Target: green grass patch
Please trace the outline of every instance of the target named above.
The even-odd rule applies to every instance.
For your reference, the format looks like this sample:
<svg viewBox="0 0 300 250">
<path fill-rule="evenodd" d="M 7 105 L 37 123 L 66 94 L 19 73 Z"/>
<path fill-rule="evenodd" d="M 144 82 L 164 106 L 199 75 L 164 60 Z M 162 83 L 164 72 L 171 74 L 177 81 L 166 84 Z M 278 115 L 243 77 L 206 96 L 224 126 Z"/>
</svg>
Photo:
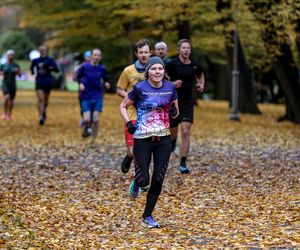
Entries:
<svg viewBox="0 0 300 250">
<path fill-rule="evenodd" d="M 35 88 L 35 82 L 33 81 L 17 81 L 17 89 L 28 90 L 34 90 Z M 74 92 L 78 90 L 78 83 L 73 81 L 68 81 L 67 84 L 67 91 Z M 0 83 L 0 86 L 2 86 L 2 80 Z"/>
<path fill-rule="evenodd" d="M 31 61 L 27 60 L 16 60 L 16 61 L 19 65 L 21 69 L 21 71 L 29 71 L 30 69 Z"/>
</svg>

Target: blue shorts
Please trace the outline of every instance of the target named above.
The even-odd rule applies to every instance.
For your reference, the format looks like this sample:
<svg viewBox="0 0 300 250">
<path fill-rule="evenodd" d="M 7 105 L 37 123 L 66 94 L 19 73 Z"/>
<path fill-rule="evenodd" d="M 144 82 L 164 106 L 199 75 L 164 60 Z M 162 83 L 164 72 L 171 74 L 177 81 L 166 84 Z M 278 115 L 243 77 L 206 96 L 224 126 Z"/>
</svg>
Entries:
<svg viewBox="0 0 300 250">
<path fill-rule="evenodd" d="M 81 100 L 81 105 L 82 111 L 83 113 L 88 112 L 96 112 L 94 111 L 102 112 L 103 104 L 103 99 L 101 98 L 97 99 L 87 100 Z"/>
</svg>

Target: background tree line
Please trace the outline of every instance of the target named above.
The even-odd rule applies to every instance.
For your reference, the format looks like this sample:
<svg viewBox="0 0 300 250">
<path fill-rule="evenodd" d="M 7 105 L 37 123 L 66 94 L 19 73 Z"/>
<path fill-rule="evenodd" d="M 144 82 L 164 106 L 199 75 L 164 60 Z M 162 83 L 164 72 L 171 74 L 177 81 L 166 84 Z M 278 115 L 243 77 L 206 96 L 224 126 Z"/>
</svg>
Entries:
<svg viewBox="0 0 300 250">
<path fill-rule="evenodd" d="M 206 73 L 208 84 L 206 90 L 213 93 L 215 99 L 230 99 L 231 76 L 233 52 L 233 31 L 237 27 L 239 55 L 238 62 L 240 74 L 239 81 L 240 98 L 239 103 L 241 112 L 260 114 L 257 104 L 255 81 L 266 87 L 272 88 L 272 82 L 277 79 L 285 98 L 286 114 L 280 118 L 299 123 L 300 117 L 299 55 L 300 51 L 300 2 L 291 0 L 278 0 L 274 1 L 264 0 L 184 0 L 149 1 L 145 0 L 120 0 L 116 1 L 102 0 L 67 0 L 61 1 L 39 0 L 3 0 L 2 5 L 12 4 L 21 7 L 20 28 L 27 30 L 38 30 L 44 34 L 44 38 L 49 46 L 65 53 L 77 51 L 81 52 L 96 47 L 100 47 L 104 53 L 104 62 L 117 78 L 120 71 L 133 60 L 132 53 L 132 45 L 137 39 L 148 38 L 153 44 L 157 41 L 164 40 L 169 46 L 169 57 L 176 56 L 177 50 L 176 44 L 179 38 L 188 38 L 192 40 L 193 46 L 193 57 L 200 62 Z"/>
</svg>

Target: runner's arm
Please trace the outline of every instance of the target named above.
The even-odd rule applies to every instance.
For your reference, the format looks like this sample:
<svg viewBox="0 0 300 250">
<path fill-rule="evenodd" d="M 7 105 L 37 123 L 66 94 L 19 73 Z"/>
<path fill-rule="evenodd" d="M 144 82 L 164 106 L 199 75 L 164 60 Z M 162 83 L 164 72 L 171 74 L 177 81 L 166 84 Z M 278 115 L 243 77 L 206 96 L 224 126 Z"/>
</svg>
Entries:
<svg viewBox="0 0 300 250">
<path fill-rule="evenodd" d="M 18 64 L 16 75 L 17 74 L 19 76 L 23 75 L 22 74 L 21 70 Z"/>
<path fill-rule="evenodd" d="M 182 80 L 176 80 L 171 83 L 176 87 L 174 88 L 180 88 L 182 85 Z"/>
<path fill-rule="evenodd" d="M 134 102 L 126 96 L 121 103 L 119 108 L 121 116 L 125 124 L 130 121 L 130 120 L 127 113 L 127 108 L 133 104 Z"/>
<path fill-rule="evenodd" d="M 119 87 L 117 87 L 117 95 L 123 98 L 127 97 L 127 92 Z"/>
<path fill-rule="evenodd" d="M 31 63 L 30 68 L 31 74 L 34 75 L 34 68 L 35 66 L 34 59 Z"/>
<path fill-rule="evenodd" d="M 128 93 L 127 93 L 126 89 L 128 89 L 129 81 L 128 75 L 127 74 L 125 70 L 121 73 L 121 74 L 119 79 L 117 83 L 117 95 L 121 97 L 121 98 L 125 98 L 126 97 Z"/>
<path fill-rule="evenodd" d="M 49 67 L 49 70 L 55 72 L 59 72 L 59 69 L 54 59 L 51 59 Z"/>
<path fill-rule="evenodd" d="M 201 93 L 204 91 L 205 85 L 205 77 L 203 73 L 201 73 L 200 76 L 199 75 L 196 79 L 197 82 L 196 85 L 196 90 Z"/>
</svg>

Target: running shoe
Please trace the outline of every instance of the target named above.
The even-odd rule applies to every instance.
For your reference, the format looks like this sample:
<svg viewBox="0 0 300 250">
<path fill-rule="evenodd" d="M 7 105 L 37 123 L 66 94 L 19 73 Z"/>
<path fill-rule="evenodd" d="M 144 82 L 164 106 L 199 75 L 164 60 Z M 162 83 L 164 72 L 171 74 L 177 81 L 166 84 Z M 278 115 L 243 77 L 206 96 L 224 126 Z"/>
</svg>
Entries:
<svg viewBox="0 0 300 250">
<path fill-rule="evenodd" d="M 190 171 L 187 166 L 183 165 L 180 165 L 179 170 L 181 174 L 188 174 Z"/>
<path fill-rule="evenodd" d="M 89 135 L 89 137 L 92 133 L 92 128 L 90 127 L 88 127 L 87 132 Z"/>
<path fill-rule="evenodd" d="M 139 193 L 139 188 L 134 179 L 133 179 L 130 185 L 129 190 L 131 196 L 136 199 L 137 197 L 138 199 Z"/>
<path fill-rule="evenodd" d="M 147 192 L 149 190 L 149 186 L 145 186 L 147 187 L 140 187 L 140 191 L 143 192 Z"/>
<path fill-rule="evenodd" d="M 126 155 L 121 164 L 121 170 L 123 173 L 127 173 L 129 171 L 131 164 L 131 163 L 133 159 L 133 157 L 128 157 L 128 155 Z"/>
<path fill-rule="evenodd" d="M 43 116 L 41 118 L 40 116 L 39 123 L 42 127 L 45 123 L 45 120 Z"/>
<path fill-rule="evenodd" d="M 160 227 L 159 223 L 155 221 L 155 219 L 151 216 L 147 216 L 149 217 L 143 218 L 142 223 L 143 226 L 150 228 L 160 228 Z"/>
<path fill-rule="evenodd" d="M 85 138 L 90 136 L 91 134 L 91 128 L 87 126 L 86 125 L 83 129 L 82 133 L 82 137 Z"/>
</svg>

